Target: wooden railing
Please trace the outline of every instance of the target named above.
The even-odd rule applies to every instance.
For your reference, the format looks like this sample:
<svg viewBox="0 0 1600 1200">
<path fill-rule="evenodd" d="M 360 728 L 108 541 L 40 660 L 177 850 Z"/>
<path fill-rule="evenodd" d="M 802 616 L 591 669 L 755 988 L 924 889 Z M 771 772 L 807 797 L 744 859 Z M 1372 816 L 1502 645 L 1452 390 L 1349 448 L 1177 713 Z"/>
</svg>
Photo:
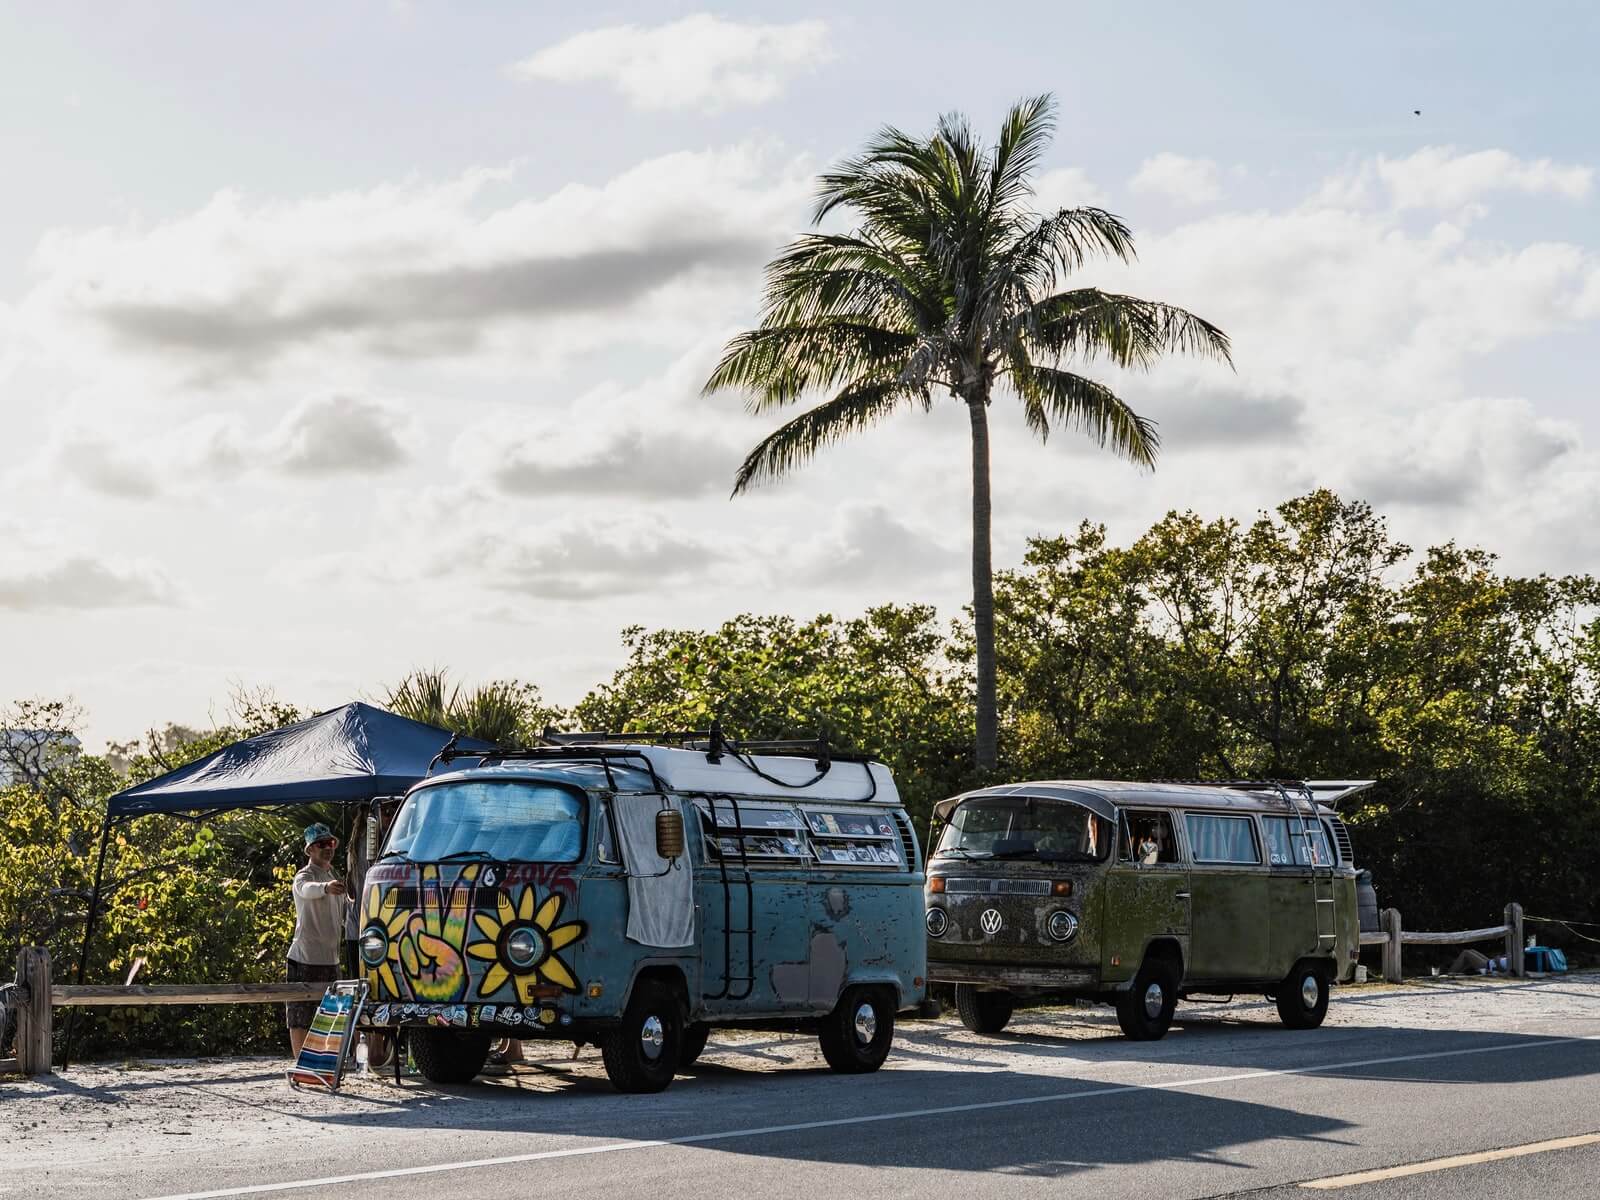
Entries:
<svg viewBox="0 0 1600 1200">
<path fill-rule="evenodd" d="M 1421 932 L 1404 930 L 1400 911 L 1386 908 L 1380 915 L 1381 931 L 1360 933 L 1361 945 L 1383 945 L 1383 972 L 1385 980 L 1392 983 L 1401 982 L 1403 977 L 1402 947 L 1407 944 L 1428 945 L 1464 945 L 1488 940 L 1503 939 L 1508 973 L 1517 977 L 1525 977 L 1523 911 L 1521 904 L 1513 902 L 1504 908 L 1504 924 L 1479 929 L 1449 932 Z"/>
<path fill-rule="evenodd" d="M 15 1072 L 27 1075 L 50 1073 L 52 1065 L 53 1011 L 55 1007 L 90 1006 L 173 1005 L 237 1003 L 273 1003 L 320 1000 L 327 987 L 322 983 L 247 983 L 155 985 L 58 985 L 51 982 L 49 953 L 41 947 L 24 948 L 18 957 L 17 994 L 19 1003 L 15 1058 L 0 1058 L 0 1073 Z"/>
</svg>

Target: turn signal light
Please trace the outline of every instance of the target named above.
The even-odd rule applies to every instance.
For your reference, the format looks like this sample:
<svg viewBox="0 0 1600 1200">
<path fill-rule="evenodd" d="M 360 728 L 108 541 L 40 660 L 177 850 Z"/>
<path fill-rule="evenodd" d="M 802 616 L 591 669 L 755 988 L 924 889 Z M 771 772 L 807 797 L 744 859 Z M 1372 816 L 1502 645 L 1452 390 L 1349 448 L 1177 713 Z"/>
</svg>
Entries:
<svg viewBox="0 0 1600 1200">
<path fill-rule="evenodd" d="M 943 894 L 945 891 L 945 881 L 944 877 L 938 876 L 930 876 L 928 879 L 928 889 L 931 894 Z"/>
<path fill-rule="evenodd" d="M 1052 895 L 1060 897 L 1071 896 L 1073 893 L 1073 883 L 1069 880 L 1055 881 L 1052 885 Z"/>
</svg>

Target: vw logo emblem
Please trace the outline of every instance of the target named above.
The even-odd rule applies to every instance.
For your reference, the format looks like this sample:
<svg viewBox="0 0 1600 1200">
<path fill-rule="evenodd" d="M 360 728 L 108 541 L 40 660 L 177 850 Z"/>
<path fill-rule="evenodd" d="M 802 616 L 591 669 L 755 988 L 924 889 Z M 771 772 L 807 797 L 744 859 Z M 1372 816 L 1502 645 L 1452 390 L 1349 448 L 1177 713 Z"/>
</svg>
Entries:
<svg viewBox="0 0 1600 1200">
<path fill-rule="evenodd" d="M 981 914 L 980 923 L 983 932 L 988 935 L 992 935 L 998 932 L 1002 926 L 1002 916 L 996 908 L 988 908 Z"/>
</svg>

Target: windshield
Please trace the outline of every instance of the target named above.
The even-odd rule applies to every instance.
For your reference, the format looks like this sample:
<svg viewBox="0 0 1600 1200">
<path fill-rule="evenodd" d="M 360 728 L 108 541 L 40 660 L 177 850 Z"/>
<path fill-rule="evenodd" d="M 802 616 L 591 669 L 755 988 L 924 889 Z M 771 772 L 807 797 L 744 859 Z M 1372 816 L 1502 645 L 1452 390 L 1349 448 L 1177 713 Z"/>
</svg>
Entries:
<svg viewBox="0 0 1600 1200">
<path fill-rule="evenodd" d="M 582 856 L 584 803 L 580 795 L 563 787 L 523 780 L 476 781 L 437 784 L 414 791 L 406 800 L 390 832 L 384 854 L 419 861 L 478 858 L 502 862 L 575 862 Z"/>
<path fill-rule="evenodd" d="M 1106 857 L 1110 842 L 1108 823 L 1090 811 L 1070 802 L 1015 796 L 973 798 L 957 807 L 941 836 L 936 854 L 971 857 L 1036 858 L 1045 861 L 1101 861 Z"/>
</svg>

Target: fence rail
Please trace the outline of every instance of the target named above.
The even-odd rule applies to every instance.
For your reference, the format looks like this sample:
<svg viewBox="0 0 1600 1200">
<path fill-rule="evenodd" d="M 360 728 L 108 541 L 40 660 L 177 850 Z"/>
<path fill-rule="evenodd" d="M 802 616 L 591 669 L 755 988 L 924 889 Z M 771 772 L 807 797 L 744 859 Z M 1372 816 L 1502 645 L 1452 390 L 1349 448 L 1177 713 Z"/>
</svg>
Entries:
<svg viewBox="0 0 1600 1200">
<path fill-rule="evenodd" d="M 1383 949 L 1383 972 L 1386 982 L 1399 983 L 1403 978 L 1402 946 L 1407 945 L 1464 945 L 1488 940 L 1503 939 L 1508 973 L 1517 977 L 1525 977 L 1523 911 L 1521 904 L 1513 902 L 1505 907 L 1503 925 L 1463 931 L 1435 932 L 1408 931 L 1404 929 L 1400 912 L 1395 909 L 1385 909 L 1380 914 L 1381 931 L 1365 931 L 1360 934 L 1360 945 L 1381 945 Z"/>
</svg>

